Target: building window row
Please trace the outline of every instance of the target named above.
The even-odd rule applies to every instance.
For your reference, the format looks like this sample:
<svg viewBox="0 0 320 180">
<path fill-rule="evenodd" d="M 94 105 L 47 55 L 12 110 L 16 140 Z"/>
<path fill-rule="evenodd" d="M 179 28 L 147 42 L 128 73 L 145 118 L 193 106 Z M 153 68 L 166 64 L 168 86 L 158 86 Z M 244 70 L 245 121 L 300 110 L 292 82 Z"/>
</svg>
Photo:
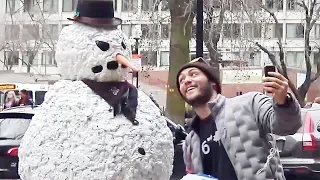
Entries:
<svg viewBox="0 0 320 180">
<path fill-rule="evenodd" d="M 55 13 L 59 11 L 59 0 L 6 0 L 6 12 L 9 13 L 17 12 L 18 10 L 22 9 L 26 12 L 32 12 L 42 10 L 45 12 Z M 142 0 L 140 5 L 138 0 L 114 0 L 114 8 L 117 9 L 121 2 L 121 11 L 125 12 L 129 12 L 136 11 L 139 7 L 143 11 L 158 11 L 159 7 L 163 11 L 168 11 L 168 0 L 161 0 L 163 1 L 155 0 Z M 253 9 L 259 9 L 262 4 L 262 0 L 228 0 L 225 5 L 225 8 L 232 11 L 240 10 L 243 4 L 245 4 L 247 8 Z M 265 5 L 268 9 L 273 10 L 283 10 L 284 4 L 283 0 L 265 0 Z M 78 0 L 62 0 L 62 12 L 71 12 L 75 11 Z M 297 4 L 298 0 L 286 0 L 286 10 L 297 10 L 301 7 Z M 217 0 L 214 0 L 206 2 L 210 6 L 216 8 L 220 8 L 221 2 Z"/>
<path fill-rule="evenodd" d="M 6 12 L 9 13 L 14 13 L 18 11 L 23 9 L 24 12 L 35 12 L 41 10 L 44 12 L 56 13 L 59 12 L 59 0 L 22 0 L 24 1 L 18 0 L 6 0 Z M 158 11 L 158 10 L 160 6 L 162 11 L 167 11 L 168 9 L 168 0 L 164 0 L 160 1 L 156 0 L 142 0 L 140 5 L 138 0 L 124 0 L 120 1 L 118 0 L 114 0 L 114 8 L 117 9 L 119 5 L 118 3 L 121 3 L 121 11 L 126 12 L 136 11 L 139 7 L 143 11 Z M 78 0 L 62 0 L 62 12 L 72 12 L 76 10 L 76 7 Z"/>
<path fill-rule="evenodd" d="M 55 56 L 55 51 L 45 51 L 41 53 L 41 58 L 39 59 L 36 51 L 23 51 L 20 56 L 19 51 L 4 51 L 4 65 L 11 65 L 15 66 L 19 65 L 20 60 L 23 66 L 32 65 L 45 65 L 54 66 L 56 65 Z M 261 52 L 256 52 L 252 53 L 246 52 L 228 52 L 223 55 L 226 60 L 239 60 L 248 61 L 248 66 L 252 66 L 261 67 Z M 286 51 L 285 54 L 285 62 L 287 67 L 296 68 L 305 68 L 304 51 Z M 158 51 L 141 51 L 140 53 L 142 56 L 141 62 L 143 66 L 157 66 Z M 165 66 L 169 66 L 169 51 L 159 51 L 160 64 L 158 65 L 161 67 Z M 311 60 L 312 67 L 316 67 L 316 63 L 318 62 L 313 59 L 317 59 L 316 56 L 318 57 L 319 55 L 313 52 L 310 57 L 310 62 Z M 275 56 L 277 62 L 280 63 L 279 56 L 279 52 L 272 52 Z M 195 52 L 190 52 L 190 59 L 195 58 Z M 209 55 L 206 51 L 204 54 L 204 58 L 209 59 Z"/>
<path fill-rule="evenodd" d="M 19 40 L 21 36 L 21 39 L 26 41 L 31 40 L 39 40 L 40 38 L 51 40 L 57 40 L 59 35 L 59 28 L 58 24 L 47 24 L 43 26 L 42 25 L 41 31 L 42 29 L 42 35 L 41 37 L 40 34 L 40 26 L 37 24 L 25 24 L 21 26 L 16 24 L 14 25 L 5 25 L 5 39 L 8 40 Z M 20 26 L 21 28 L 22 26 L 21 31 L 20 30 Z"/>
<path fill-rule="evenodd" d="M 18 11 L 23 9 L 23 12 L 36 12 L 42 10 L 40 11 L 51 13 L 57 13 L 59 10 L 59 0 L 10 0 L 6 0 L 6 13 L 13 13 L 18 12 Z M 76 10 L 76 7 L 78 0 L 62 0 L 62 11 L 65 12 L 72 12 Z"/>
<path fill-rule="evenodd" d="M 234 11 L 241 10 L 241 8 L 256 9 L 261 9 L 261 4 L 262 6 L 263 2 L 262 0 L 227 0 L 224 5 L 224 6 L 227 10 Z M 293 10 L 297 10 L 300 8 L 302 8 L 296 3 L 300 1 L 298 0 L 286 0 L 286 5 L 285 4 L 284 6 L 284 1 L 282 0 L 265 0 L 264 5 L 270 10 L 276 11 L 283 10 L 285 6 L 286 6 L 286 9 L 291 11 Z M 220 8 L 221 6 L 221 1 L 219 0 L 212 0 L 207 2 L 206 1 L 206 6 L 211 6 L 215 8 Z"/>
<path fill-rule="evenodd" d="M 284 24 L 282 23 L 278 26 L 275 24 L 243 24 L 243 26 L 239 23 L 234 23 L 230 24 L 224 24 L 223 26 L 223 30 L 222 34 L 224 38 L 230 38 L 234 39 L 242 37 L 247 38 L 263 38 L 261 37 L 269 38 L 278 38 L 278 33 L 282 39 L 284 35 L 284 33 L 287 38 L 304 38 L 304 24 L 298 23 L 288 23 Z M 320 24 L 315 24 L 311 31 L 310 32 L 310 38 L 320 38 Z M 193 25 L 192 30 L 192 37 L 195 37 L 196 33 L 196 25 Z M 283 26 L 286 25 L 286 30 L 285 32 Z"/>
<path fill-rule="evenodd" d="M 9 66 L 18 66 L 20 61 L 22 65 L 25 66 L 32 65 L 30 66 L 37 65 L 41 65 L 56 66 L 55 56 L 55 52 L 53 51 L 45 51 L 41 53 L 41 57 L 39 60 L 38 56 L 38 52 L 36 51 L 24 51 L 21 53 L 21 57 L 19 51 L 5 51 L 4 54 L 4 65 Z"/>
</svg>

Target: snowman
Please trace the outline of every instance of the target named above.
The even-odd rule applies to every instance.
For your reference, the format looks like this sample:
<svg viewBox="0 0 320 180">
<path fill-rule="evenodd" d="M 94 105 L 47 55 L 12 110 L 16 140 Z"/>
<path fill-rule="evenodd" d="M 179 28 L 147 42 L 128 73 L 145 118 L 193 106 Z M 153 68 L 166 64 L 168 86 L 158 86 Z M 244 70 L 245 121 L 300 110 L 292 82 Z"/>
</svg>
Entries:
<svg viewBox="0 0 320 180">
<path fill-rule="evenodd" d="M 168 180 L 172 174 L 174 149 L 172 133 L 166 125 L 165 119 L 149 97 L 126 81 L 129 70 L 140 71 L 131 64 L 131 52 L 129 43 L 122 31 L 117 29 L 117 25 L 121 24 L 121 19 L 114 17 L 113 1 L 79 0 L 75 17 L 68 20 L 75 21 L 72 25 L 65 27 L 61 32 L 56 49 L 56 60 L 63 79 L 55 83 L 46 94 L 44 102 L 36 112 L 22 141 L 19 150 L 19 174 L 22 180 L 162 180 Z"/>
</svg>

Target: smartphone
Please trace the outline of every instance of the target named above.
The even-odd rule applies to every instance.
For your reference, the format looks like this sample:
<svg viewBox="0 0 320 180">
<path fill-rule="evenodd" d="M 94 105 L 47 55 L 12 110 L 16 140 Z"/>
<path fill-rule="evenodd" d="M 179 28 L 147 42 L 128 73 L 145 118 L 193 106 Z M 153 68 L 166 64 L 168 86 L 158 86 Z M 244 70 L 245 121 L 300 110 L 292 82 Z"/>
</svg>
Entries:
<svg viewBox="0 0 320 180">
<path fill-rule="evenodd" d="M 266 66 L 265 65 L 264 70 L 265 77 L 269 77 L 271 76 L 267 73 L 272 72 L 276 72 L 276 67 L 274 66 Z"/>
</svg>

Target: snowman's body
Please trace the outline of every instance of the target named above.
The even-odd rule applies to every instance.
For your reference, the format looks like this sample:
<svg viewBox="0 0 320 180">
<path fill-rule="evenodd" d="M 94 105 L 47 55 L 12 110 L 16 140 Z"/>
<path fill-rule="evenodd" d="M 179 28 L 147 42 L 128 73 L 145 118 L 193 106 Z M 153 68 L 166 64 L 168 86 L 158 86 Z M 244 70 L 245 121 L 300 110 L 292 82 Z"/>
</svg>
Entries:
<svg viewBox="0 0 320 180">
<path fill-rule="evenodd" d="M 138 90 L 138 104 L 136 116 L 139 125 L 135 126 L 125 117 L 121 114 L 114 116 L 111 106 L 84 83 L 81 79 L 89 79 L 101 82 L 120 80 L 126 75 L 127 68 L 110 71 L 104 69 L 99 73 L 92 73 L 91 68 L 97 65 L 106 66 L 107 62 L 112 61 L 115 53 L 120 53 L 129 58 L 130 49 L 123 49 L 123 43 L 126 39 L 120 30 L 109 31 L 96 29 L 76 23 L 62 30 L 57 49 L 57 62 L 63 77 L 70 80 L 62 80 L 54 84 L 46 94 L 44 102 L 33 118 L 19 148 L 19 173 L 22 180 L 151 180 L 168 180 L 172 172 L 173 157 L 174 151 L 172 134 L 159 110 L 147 95 Z M 100 39 L 110 42 L 110 52 L 99 52 L 99 48 L 95 47 L 94 42 Z"/>
</svg>

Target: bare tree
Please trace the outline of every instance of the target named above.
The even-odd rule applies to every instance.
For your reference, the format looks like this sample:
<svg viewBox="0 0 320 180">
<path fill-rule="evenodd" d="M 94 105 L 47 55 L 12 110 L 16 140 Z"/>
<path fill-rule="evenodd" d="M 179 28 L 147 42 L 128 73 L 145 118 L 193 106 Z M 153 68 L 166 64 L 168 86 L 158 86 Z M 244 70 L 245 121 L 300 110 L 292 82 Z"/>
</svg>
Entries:
<svg viewBox="0 0 320 180">
<path fill-rule="evenodd" d="M 289 78 L 288 75 L 287 65 L 284 58 L 284 49 L 281 34 L 282 34 L 279 22 L 275 13 L 271 11 L 265 6 L 261 6 L 263 10 L 264 10 L 271 16 L 274 21 L 276 25 L 277 35 L 277 40 L 278 40 L 277 44 L 279 48 L 279 62 L 277 62 L 275 55 L 269 51 L 266 47 L 257 42 L 256 41 L 256 45 L 267 54 L 273 65 L 277 66 L 277 70 L 289 80 L 289 84 L 290 88 L 298 100 L 301 106 L 304 106 L 305 102 L 305 98 L 308 91 L 311 85 L 320 75 L 320 66 L 319 55 L 315 55 L 315 60 L 317 65 L 316 69 L 316 73 L 312 74 L 311 54 L 314 49 L 319 50 L 314 54 L 319 54 L 320 48 L 316 46 L 312 48 L 310 39 L 310 35 L 311 31 L 314 27 L 316 21 L 318 20 L 319 16 L 320 9 L 318 5 L 317 0 L 310 0 L 309 7 L 304 0 L 295 4 L 299 5 L 298 6 L 302 7 L 302 11 L 305 13 L 304 24 L 304 57 L 306 68 L 306 75 L 304 81 L 300 87 L 296 87 L 292 81 Z"/>
<path fill-rule="evenodd" d="M 54 52 L 55 48 L 55 34 L 51 32 L 52 26 L 47 23 L 49 16 L 44 14 L 43 9 L 45 6 L 44 1 L 37 0 L 35 1 L 24 0 L 16 1 L 8 0 L 6 6 L 7 9 L 6 20 L 11 22 L 10 24 L 6 24 L 6 31 L 5 35 L 10 34 L 10 37 L 6 37 L 6 39 L 2 47 L 2 48 L 9 56 L 3 60 L 4 65 L 7 70 L 12 70 L 13 65 L 17 65 L 20 60 L 27 68 L 27 72 L 31 72 L 31 68 L 32 69 L 40 74 L 36 68 L 32 65 L 37 65 L 36 58 L 40 50 L 46 48 L 53 52 Z M 27 16 L 23 22 L 17 20 L 17 14 L 19 14 L 22 10 Z M 20 51 L 22 54 L 22 58 L 15 54 Z M 45 65 L 46 65 L 46 62 L 40 62 Z M 20 26 L 23 26 L 22 30 L 20 30 Z M 58 33 L 58 28 L 56 28 L 56 33 Z M 42 33 L 39 33 L 40 29 L 42 29 Z M 20 3 L 23 5 L 20 7 Z"/>
</svg>

